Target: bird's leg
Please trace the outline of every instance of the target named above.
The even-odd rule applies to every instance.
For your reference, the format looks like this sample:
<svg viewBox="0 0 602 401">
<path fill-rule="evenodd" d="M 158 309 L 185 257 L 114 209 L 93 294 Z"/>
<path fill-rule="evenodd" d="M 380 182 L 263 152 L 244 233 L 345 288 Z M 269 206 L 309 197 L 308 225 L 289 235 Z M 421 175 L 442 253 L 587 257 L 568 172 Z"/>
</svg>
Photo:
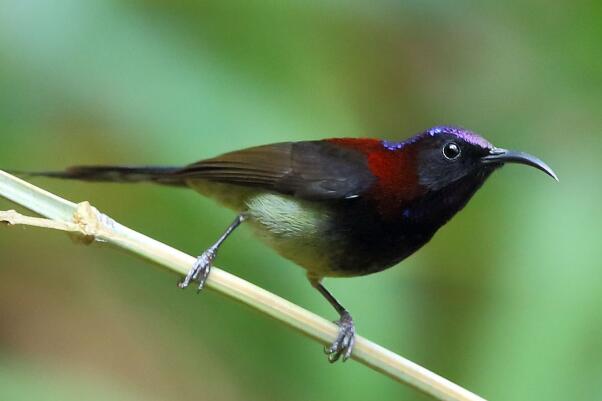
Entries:
<svg viewBox="0 0 602 401">
<path fill-rule="evenodd" d="M 193 280 L 199 280 L 198 292 L 202 290 L 209 275 L 213 262 L 217 255 L 219 248 L 223 243 L 242 222 L 246 220 L 246 214 L 240 213 L 219 239 L 210 247 L 199 256 L 185 278 L 177 285 L 182 289 L 187 288 Z"/>
<path fill-rule="evenodd" d="M 317 289 L 337 311 L 341 318 L 335 322 L 339 327 L 339 331 L 336 340 L 332 343 L 330 347 L 325 347 L 325 352 L 328 356 L 330 362 L 333 363 L 339 360 L 342 355 L 344 362 L 350 358 L 355 342 L 355 326 L 352 318 L 348 311 L 341 305 L 327 289 L 323 286 L 319 280 L 310 277 L 309 279 L 313 287 Z"/>
</svg>

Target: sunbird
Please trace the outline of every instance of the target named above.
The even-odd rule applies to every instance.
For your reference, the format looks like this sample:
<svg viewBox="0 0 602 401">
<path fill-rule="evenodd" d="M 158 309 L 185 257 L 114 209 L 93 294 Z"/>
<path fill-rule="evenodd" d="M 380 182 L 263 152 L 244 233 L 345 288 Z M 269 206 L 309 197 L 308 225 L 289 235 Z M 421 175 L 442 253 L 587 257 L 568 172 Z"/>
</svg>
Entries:
<svg viewBox="0 0 602 401">
<path fill-rule="evenodd" d="M 235 211 L 238 215 L 218 240 L 199 256 L 187 275 L 178 285 L 185 289 L 195 280 L 203 288 L 220 247 L 243 222 L 249 224 L 260 238 L 280 254 L 306 270 L 308 280 L 337 311 L 339 331 L 336 340 L 324 349 L 330 361 L 346 360 L 351 356 L 355 340 L 355 326 L 351 314 L 322 284 L 324 277 L 353 277 L 379 272 L 398 264 L 426 244 L 440 228 L 462 209 L 492 173 L 507 163 L 516 163 L 535 167 L 558 181 L 557 176 L 547 164 L 530 154 L 498 148 L 475 132 L 452 126 L 437 126 L 403 141 L 391 141 L 375 139 L 339 138 L 311 141 L 285 142 L 253 147 L 228 153 L 181 167 L 73 166 L 61 172 L 38 172 L 30 175 L 89 181 L 134 183 L 147 182 L 191 188 Z"/>
</svg>

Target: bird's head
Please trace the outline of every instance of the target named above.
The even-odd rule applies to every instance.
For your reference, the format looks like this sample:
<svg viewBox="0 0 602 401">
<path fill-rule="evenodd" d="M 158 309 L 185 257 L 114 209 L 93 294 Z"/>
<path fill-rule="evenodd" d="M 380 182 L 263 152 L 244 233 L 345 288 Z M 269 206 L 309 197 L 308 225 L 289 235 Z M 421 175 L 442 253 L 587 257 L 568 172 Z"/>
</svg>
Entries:
<svg viewBox="0 0 602 401">
<path fill-rule="evenodd" d="M 557 180 L 556 174 L 541 160 L 526 153 L 498 148 L 476 133 L 461 128 L 446 126 L 432 128 L 401 142 L 370 139 L 332 139 L 328 141 L 331 145 L 353 149 L 364 156 L 370 175 L 364 176 L 367 188 L 361 197 L 374 202 L 381 215 L 394 219 L 401 212 L 409 219 L 425 218 L 434 219 L 433 226 L 438 226 L 446 221 L 464 206 L 490 175 L 495 170 L 508 163 L 515 163 L 527 165 L 537 168 Z M 352 173 L 347 176 L 355 178 Z"/>
<path fill-rule="evenodd" d="M 419 184 L 429 191 L 437 191 L 454 185 L 459 182 L 468 181 L 482 182 L 496 169 L 508 163 L 516 163 L 534 167 L 542 171 L 554 179 L 558 180 L 557 176 L 549 166 L 538 158 L 523 152 L 507 150 L 493 146 L 490 142 L 474 132 L 454 127 L 443 126 L 432 128 L 408 140 L 414 149 L 415 160 Z"/>
</svg>

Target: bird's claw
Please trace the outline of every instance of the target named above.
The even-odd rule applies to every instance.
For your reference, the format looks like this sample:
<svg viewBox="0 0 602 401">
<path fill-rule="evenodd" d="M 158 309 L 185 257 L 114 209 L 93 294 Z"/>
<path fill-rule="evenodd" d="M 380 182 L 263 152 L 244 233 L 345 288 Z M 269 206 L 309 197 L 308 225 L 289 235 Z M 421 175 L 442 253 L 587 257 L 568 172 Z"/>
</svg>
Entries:
<svg viewBox="0 0 602 401">
<path fill-rule="evenodd" d="M 338 336 L 331 346 L 325 348 L 325 352 L 328 356 L 329 361 L 333 363 L 337 362 L 343 356 L 343 362 L 347 361 L 351 356 L 355 341 L 355 326 L 351 316 L 348 312 L 344 312 L 339 320 L 335 322 L 339 327 Z"/>
<path fill-rule="evenodd" d="M 185 278 L 178 284 L 179 288 L 185 289 L 189 286 L 191 282 L 195 280 L 199 282 L 199 286 L 197 292 L 200 292 L 204 287 L 208 277 L 214 260 L 216 256 L 216 252 L 212 249 L 209 249 L 200 256 L 197 259 Z"/>
</svg>

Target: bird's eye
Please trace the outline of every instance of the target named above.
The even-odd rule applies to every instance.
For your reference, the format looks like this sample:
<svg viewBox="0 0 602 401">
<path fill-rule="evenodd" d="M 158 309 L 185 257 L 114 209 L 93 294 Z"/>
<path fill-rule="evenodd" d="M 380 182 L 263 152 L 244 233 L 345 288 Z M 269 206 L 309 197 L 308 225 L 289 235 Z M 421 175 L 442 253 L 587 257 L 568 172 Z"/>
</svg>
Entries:
<svg viewBox="0 0 602 401">
<path fill-rule="evenodd" d="M 442 150 L 443 154 L 446 158 L 450 160 L 454 160 L 458 158 L 461 154 L 461 150 L 459 146 L 455 143 L 454 142 L 450 142 L 445 145 Z"/>
</svg>

